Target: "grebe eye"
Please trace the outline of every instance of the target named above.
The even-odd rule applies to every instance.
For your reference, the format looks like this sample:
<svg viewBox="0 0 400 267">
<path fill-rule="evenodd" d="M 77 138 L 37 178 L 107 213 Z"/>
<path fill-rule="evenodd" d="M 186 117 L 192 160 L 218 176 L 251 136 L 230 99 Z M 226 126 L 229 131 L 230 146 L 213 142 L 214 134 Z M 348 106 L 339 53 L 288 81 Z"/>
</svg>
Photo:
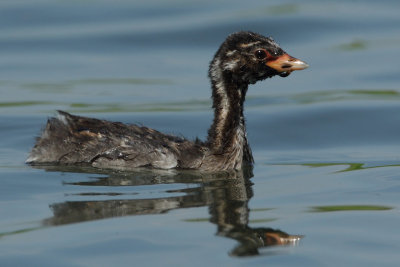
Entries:
<svg viewBox="0 0 400 267">
<path fill-rule="evenodd" d="M 261 50 L 256 50 L 255 52 L 255 56 L 256 58 L 261 60 L 266 58 L 267 56 L 267 52 L 265 50 L 259 49 Z"/>
</svg>

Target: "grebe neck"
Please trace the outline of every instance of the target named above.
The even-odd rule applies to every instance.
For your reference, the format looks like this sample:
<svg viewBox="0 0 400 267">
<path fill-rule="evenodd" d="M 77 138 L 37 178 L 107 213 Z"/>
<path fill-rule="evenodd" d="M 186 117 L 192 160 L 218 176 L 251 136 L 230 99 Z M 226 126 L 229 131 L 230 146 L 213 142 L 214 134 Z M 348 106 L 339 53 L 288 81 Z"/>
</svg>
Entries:
<svg viewBox="0 0 400 267">
<path fill-rule="evenodd" d="M 244 82 L 228 68 L 232 65 L 226 64 L 222 65 L 218 57 L 215 57 L 211 64 L 209 74 L 211 80 L 214 115 L 214 119 L 208 133 L 208 143 L 212 151 L 216 154 L 221 154 L 232 153 L 233 150 L 243 150 L 243 147 L 246 142 L 246 133 L 245 122 L 243 112 L 243 106 L 246 93 L 248 88 L 248 84 Z"/>
</svg>

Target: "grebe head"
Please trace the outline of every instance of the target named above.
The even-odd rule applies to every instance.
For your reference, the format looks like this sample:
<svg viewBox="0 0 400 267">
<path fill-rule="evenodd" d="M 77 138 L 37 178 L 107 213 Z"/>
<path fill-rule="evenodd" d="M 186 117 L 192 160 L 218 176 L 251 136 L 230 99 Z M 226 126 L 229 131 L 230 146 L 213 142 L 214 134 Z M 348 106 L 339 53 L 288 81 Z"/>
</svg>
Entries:
<svg viewBox="0 0 400 267">
<path fill-rule="evenodd" d="M 287 54 L 272 38 L 267 37 L 251 32 L 240 32 L 229 35 L 217 52 L 210 66 L 210 78 L 216 78 L 216 70 L 218 66 L 219 73 L 238 83 L 253 84 L 260 80 L 266 79 L 276 75 L 283 77 L 287 77 L 292 71 L 298 70 L 302 70 L 308 67 L 308 64 Z"/>
</svg>

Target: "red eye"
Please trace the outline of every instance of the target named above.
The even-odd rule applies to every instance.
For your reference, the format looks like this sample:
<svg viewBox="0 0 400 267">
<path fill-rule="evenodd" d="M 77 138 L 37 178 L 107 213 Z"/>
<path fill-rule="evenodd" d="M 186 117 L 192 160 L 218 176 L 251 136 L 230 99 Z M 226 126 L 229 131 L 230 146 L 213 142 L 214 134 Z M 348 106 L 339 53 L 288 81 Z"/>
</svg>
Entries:
<svg viewBox="0 0 400 267">
<path fill-rule="evenodd" d="M 264 49 L 258 49 L 260 50 L 256 50 L 254 54 L 257 59 L 262 60 L 270 56 L 270 54 Z"/>
</svg>

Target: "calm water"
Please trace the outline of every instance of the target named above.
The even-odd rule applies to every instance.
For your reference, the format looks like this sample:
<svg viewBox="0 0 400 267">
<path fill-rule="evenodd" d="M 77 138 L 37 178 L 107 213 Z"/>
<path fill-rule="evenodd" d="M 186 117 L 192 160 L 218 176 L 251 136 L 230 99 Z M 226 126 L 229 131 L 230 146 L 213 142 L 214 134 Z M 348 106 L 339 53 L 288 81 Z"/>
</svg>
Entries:
<svg viewBox="0 0 400 267">
<path fill-rule="evenodd" d="M 186 1 L 97 1 L 3 0 L 0 4 L 0 182 L 0 266 L 293 266 L 397 266 L 399 261 L 400 181 L 400 28 L 400 1 L 267 1 Z M 284 79 L 277 77 L 251 87 L 246 104 L 249 137 L 256 161 L 253 173 L 239 174 L 235 177 L 215 177 L 189 172 L 168 172 L 141 170 L 129 173 L 104 171 L 87 168 L 33 168 L 23 163 L 46 119 L 59 109 L 100 118 L 144 124 L 166 132 L 204 138 L 212 117 L 207 70 L 209 61 L 227 34 L 239 30 L 250 30 L 273 36 L 289 53 L 308 62 L 311 67 Z M 281 239 L 290 241 L 285 245 L 277 245 Z"/>
</svg>

